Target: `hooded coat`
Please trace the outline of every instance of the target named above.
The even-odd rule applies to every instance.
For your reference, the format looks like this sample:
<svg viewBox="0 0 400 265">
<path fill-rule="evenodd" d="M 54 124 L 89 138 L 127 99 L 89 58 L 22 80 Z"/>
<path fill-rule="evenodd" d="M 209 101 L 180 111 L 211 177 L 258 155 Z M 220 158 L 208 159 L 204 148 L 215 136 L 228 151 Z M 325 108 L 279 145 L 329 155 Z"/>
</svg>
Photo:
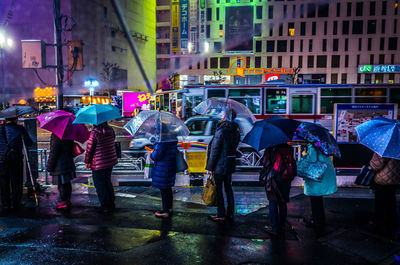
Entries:
<svg viewBox="0 0 400 265">
<path fill-rule="evenodd" d="M 229 121 L 223 121 L 217 125 L 217 128 L 214 136 L 208 146 L 207 157 L 207 162 L 206 169 L 213 172 L 215 174 L 231 174 L 235 171 L 236 161 L 236 151 L 240 141 L 240 135 L 239 126 L 235 122 Z"/>
<path fill-rule="evenodd" d="M 111 168 L 118 163 L 118 160 L 116 152 L 114 143 L 115 139 L 115 133 L 113 129 L 108 125 L 102 125 L 94 128 L 90 133 L 89 140 L 88 139 L 86 154 L 85 159 L 85 163 L 90 165 L 92 170 L 97 170 Z"/>
<path fill-rule="evenodd" d="M 176 171 L 176 158 L 178 150 L 177 149 L 177 141 L 170 142 L 157 142 L 155 145 L 154 150 L 151 154 L 151 158 L 154 162 L 153 168 L 151 174 L 152 182 L 152 186 L 161 189 L 165 189 L 173 187 L 175 185 Z"/>
</svg>

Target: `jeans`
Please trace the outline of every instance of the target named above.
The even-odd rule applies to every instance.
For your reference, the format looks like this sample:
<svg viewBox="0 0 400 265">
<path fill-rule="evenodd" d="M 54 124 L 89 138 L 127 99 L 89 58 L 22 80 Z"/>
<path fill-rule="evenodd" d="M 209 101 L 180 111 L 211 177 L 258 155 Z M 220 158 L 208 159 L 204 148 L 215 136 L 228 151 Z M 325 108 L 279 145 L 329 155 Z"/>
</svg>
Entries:
<svg viewBox="0 0 400 265">
<path fill-rule="evenodd" d="M 15 161 L 8 165 L 3 165 L 0 174 L 0 185 L 1 193 L 2 207 L 7 208 L 12 206 L 15 208 L 19 207 L 21 202 L 22 197 L 23 183 L 23 162 L 21 157 L 21 160 Z M 10 183 L 11 185 L 11 191 L 10 188 Z"/>
<path fill-rule="evenodd" d="M 232 174 L 222 175 L 224 174 L 215 174 L 214 177 L 216 185 L 217 197 L 217 216 L 223 218 L 226 214 L 230 217 L 233 217 L 234 213 L 234 197 L 232 187 Z M 225 206 L 223 192 L 223 185 L 224 187 L 227 198 L 227 211 L 225 214 Z"/>
<path fill-rule="evenodd" d="M 94 170 L 92 171 L 94 184 L 95 186 L 99 201 L 100 201 L 101 207 L 105 207 L 114 208 L 115 206 L 114 202 L 115 200 L 114 189 L 111 180 L 112 168 L 108 168 L 106 169 Z"/>
<path fill-rule="evenodd" d="M 312 217 L 315 224 L 316 228 L 324 228 L 325 226 L 325 215 L 323 201 L 323 197 L 321 196 L 310 196 L 309 195 L 311 204 L 312 212 Z"/>
<path fill-rule="evenodd" d="M 379 230 L 385 234 L 390 236 L 394 236 L 397 228 L 397 216 L 396 193 L 396 187 L 392 185 L 383 185 L 375 184 L 375 204 L 376 222 Z"/>
<path fill-rule="evenodd" d="M 273 231 L 284 231 L 286 222 L 287 214 L 287 205 L 286 203 L 279 200 L 278 201 L 272 200 L 273 201 L 269 201 L 269 211 L 270 225 Z"/>
<path fill-rule="evenodd" d="M 172 188 L 169 188 L 165 189 L 160 189 L 161 192 L 162 202 L 163 211 L 165 212 L 169 212 L 169 210 L 172 210 L 173 204 L 173 197 Z"/>
</svg>

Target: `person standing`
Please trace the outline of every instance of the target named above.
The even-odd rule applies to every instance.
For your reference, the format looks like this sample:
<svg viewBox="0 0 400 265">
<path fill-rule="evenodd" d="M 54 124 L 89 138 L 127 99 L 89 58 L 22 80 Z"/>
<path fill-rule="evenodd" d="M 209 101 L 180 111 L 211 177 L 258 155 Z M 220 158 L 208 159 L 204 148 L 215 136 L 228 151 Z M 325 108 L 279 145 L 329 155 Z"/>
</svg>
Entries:
<svg viewBox="0 0 400 265">
<path fill-rule="evenodd" d="M 105 122 L 95 126 L 94 128 L 90 133 L 89 139 L 88 141 L 85 159 L 86 167 L 92 170 L 93 179 L 97 194 L 101 205 L 100 210 L 104 212 L 112 212 L 115 208 L 115 202 L 114 189 L 111 180 L 112 170 L 113 166 L 117 164 L 118 160 L 115 148 L 115 133 L 112 127 L 111 127 Z"/>
<path fill-rule="evenodd" d="M 233 121 L 236 117 L 236 114 L 232 109 L 229 114 L 231 115 L 231 121 L 224 119 L 217 125 L 216 132 L 208 146 L 206 170 L 210 171 L 215 180 L 217 195 L 217 215 L 213 216 L 210 216 L 211 220 L 219 222 L 223 222 L 227 218 L 233 221 L 234 215 L 234 196 L 232 188 L 232 174 L 235 170 L 236 160 L 236 150 L 240 141 L 240 135 L 239 126 Z M 223 186 L 227 197 L 227 212 L 225 212 L 224 198 L 223 191 Z"/>
<path fill-rule="evenodd" d="M 71 180 L 76 177 L 75 169 L 75 164 L 73 159 L 73 155 L 74 141 L 70 140 L 63 140 L 58 137 L 52 132 L 50 140 L 50 152 L 47 164 L 47 170 L 52 177 L 53 184 L 57 184 L 61 201 L 56 207 L 57 210 L 69 209 L 71 206 L 71 201 L 72 187 Z"/>
<path fill-rule="evenodd" d="M 265 151 L 261 161 L 264 170 L 263 174 L 266 174 L 265 179 L 265 186 L 267 197 L 269 201 L 269 211 L 270 225 L 266 227 L 266 232 L 272 235 L 276 236 L 285 232 L 287 215 L 287 203 L 289 199 L 291 184 L 292 181 L 296 175 L 296 163 L 293 154 L 293 149 L 287 144 L 283 144 L 269 148 Z"/>
<path fill-rule="evenodd" d="M 375 191 L 375 207 L 376 221 L 378 232 L 391 238 L 395 238 L 397 227 L 397 215 L 396 194 L 396 190 L 400 182 L 400 160 L 389 158 L 384 158 L 375 153 L 374 154 L 370 162 L 370 166 L 376 171 L 373 187 Z"/>
<path fill-rule="evenodd" d="M 155 143 L 154 150 L 151 154 L 151 158 L 154 162 L 153 168 L 151 173 L 152 181 L 152 186 L 160 189 L 162 201 L 162 210 L 155 212 L 155 216 L 162 218 L 168 218 L 172 215 L 173 201 L 173 195 L 172 188 L 175 184 L 176 172 L 176 158 L 178 150 L 177 149 L 177 140 L 173 141 L 173 140 L 165 142 L 159 140 Z"/>
<path fill-rule="evenodd" d="M 7 211 L 11 209 L 17 210 L 22 207 L 21 203 L 23 186 L 23 140 L 26 146 L 32 145 L 33 143 L 26 130 L 23 126 L 17 124 L 18 118 L 8 118 L 1 127 L 0 138 L 0 183 L 2 206 L 3 210 Z M 10 189 L 10 183 L 11 185 L 11 192 Z"/>
<path fill-rule="evenodd" d="M 306 156 L 305 155 L 305 160 L 310 163 L 314 163 L 318 161 L 327 165 L 327 167 L 322 176 L 320 181 L 315 181 L 304 177 L 304 191 L 305 195 L 309 196 L 311 204 L 312 216 L 310 220 L 304 219 L 305 223 L 307 227 L 314 228 L 318 236 L 323 233 L 324 233 L 326 224 L 325 212 L 324 211 L 323 196 L 327 195 L 332 194 L 337 191 L 336 174 L 331 157 L 325 155 L 311 144 L 308 144 L 307 147 L 308 152 Z"/>
</svg>

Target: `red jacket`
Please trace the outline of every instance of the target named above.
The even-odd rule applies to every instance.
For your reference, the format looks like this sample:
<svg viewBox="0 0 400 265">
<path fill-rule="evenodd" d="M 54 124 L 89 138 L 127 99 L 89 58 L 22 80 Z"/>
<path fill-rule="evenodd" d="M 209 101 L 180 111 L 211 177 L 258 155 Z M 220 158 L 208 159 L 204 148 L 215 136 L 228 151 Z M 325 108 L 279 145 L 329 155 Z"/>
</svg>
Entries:
<svg viewBox="0 0 400 265">
<path fill-rule="evenodd" d="M 114 143 L 115 139 L 115 132 L 110 126 L 106 125 L 107 126 L 99 127 L 95 128 L 91 131 L 87 146 L 85 161 L 86 164 L 89 164 L 92 170 L 97 170 L 109 168 L 113 167 L 118 161 Z"/>
</svg>

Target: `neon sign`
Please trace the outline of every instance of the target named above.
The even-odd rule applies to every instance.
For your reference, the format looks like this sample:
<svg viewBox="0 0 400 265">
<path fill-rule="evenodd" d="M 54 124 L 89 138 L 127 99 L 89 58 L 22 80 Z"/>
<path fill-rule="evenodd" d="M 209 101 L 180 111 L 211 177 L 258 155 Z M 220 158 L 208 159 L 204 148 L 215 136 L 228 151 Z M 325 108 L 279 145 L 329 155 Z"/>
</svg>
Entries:
<svg viewBox="0 0 400 265">
<path fill-rule="evenodd" d="M 246 61 L 244 58 L 240 57 L 236 59 L 230 64 L 230 65 L 228 69 L 228 74 L 234 76 L 239 76 L 244 77 L 246 73 L 248 75 L 269 74 L 292 74 L 294 73 L 294 69 L 292 68 L 291 67 L 289 71 L 286 71 L 286 68 L 268 68 L 270 69 L 262 68 L 246 68 Z M 232 72 L 232 66 L 237 62 L 236 72 Z M 240 68 L 240 61 L 244 61 L 244 66 Z"/>
<path fill-rule="evenodd" d="M 358 73 L 400 73 L 400 65 L 359 65 L 358 69 Z"/>
</svg>

